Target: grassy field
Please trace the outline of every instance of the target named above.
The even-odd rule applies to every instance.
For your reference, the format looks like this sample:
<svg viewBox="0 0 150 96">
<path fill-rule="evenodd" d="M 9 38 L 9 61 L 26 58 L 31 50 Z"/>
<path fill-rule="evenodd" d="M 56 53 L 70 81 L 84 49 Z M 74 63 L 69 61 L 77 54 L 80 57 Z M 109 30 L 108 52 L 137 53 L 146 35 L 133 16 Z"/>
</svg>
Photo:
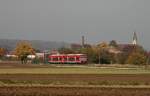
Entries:
<svg viewBox="0 0 150 96">
<path fill-rule="evenodd" d="M 61 67 L 57 67 L 41 68 L 12 68 L 8 67 L 10 68 L 0 68 L 0 74 L 150 74 L 150 70 L 142 68 L 102 68 L 94 67 L 96 68 L 88 67 L 63 67 L 59 68 Z"/>
<path fill-rule="evenodd" d="M 0 74 L 150 74 L 150 65 L 146 70 L 144 66 L 140 66 L 126 65 L 96 65 L 96 66 L 92 64 L 86 65 L 77 65 L 73 64 L 69 65 L 55 64 L 57 65 L 47 64 L 40 64 L 42 65 L 36 64 L 22 64 L 16 63 L 7 62 L 3 63 L 0 63 Z"/>
</svg>

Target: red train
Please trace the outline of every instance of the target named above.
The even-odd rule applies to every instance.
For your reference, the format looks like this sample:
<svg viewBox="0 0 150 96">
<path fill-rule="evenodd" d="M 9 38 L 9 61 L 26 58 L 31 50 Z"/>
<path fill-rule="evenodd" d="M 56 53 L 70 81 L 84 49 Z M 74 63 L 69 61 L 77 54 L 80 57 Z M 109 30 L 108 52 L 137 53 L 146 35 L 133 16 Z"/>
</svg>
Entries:
<svg viewBox="0 0 150 96">
<path fill-rule="evenodd" d="M 52 54 L 54 55 L 49 55 L 48 59 L 49 57 L 49 63 L 52 63 L 57 64 L 55 63 L 60 64 L 83 64 L 87 63 L 87 56 L 84 54 Z"/>
</svg>

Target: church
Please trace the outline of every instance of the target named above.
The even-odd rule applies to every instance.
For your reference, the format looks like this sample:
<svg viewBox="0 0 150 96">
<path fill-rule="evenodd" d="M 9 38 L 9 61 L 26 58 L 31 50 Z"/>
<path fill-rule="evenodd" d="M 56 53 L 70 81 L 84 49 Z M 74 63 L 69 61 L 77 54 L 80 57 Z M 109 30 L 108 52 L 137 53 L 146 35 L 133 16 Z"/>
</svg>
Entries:
<svg viewBox="0 0 150 96">
<path fill-rule="evenodd" d="M 136 46 L 140 47 L 140 45 L 138 45 L 138 38 L 136 32 L 133 33 L 132 42 L 128 44 L 117 44 L 117 48 L 114 48 L 110 47 L 109 50 L 110 52 L 115 54 L 126 53 L 130 53 L 134 50 Z"/>
<path fill-rule="evenodd" d="M 138 43 L 138 38 L 136 32 L 133 33 L 133 38 L 131 43 L 129 44 L 118 44 L 118 47 L 120 51 L 129 53 L 133 51 L 137 45 L 139 48 L 140 46 Z"/>
<path fill-rule="evenodd" d="M 135 45 L 137 45 L 138 40 L 136 32 L 134 32 L 132 44 Z"/>
</svg>

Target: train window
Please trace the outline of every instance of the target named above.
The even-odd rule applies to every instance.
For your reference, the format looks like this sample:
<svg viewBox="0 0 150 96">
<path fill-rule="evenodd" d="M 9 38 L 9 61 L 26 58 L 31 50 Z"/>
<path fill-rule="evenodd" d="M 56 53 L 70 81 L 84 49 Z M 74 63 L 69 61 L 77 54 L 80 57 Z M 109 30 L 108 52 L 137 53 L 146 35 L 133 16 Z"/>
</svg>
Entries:
<svg viewBox="0 0 150 96">
<path fill-rule="evenodd" d="M 60 62 L 62 59 L 63 58 L 59 58 Z"/>
<path fill-rule="evenodd" d="M 65 56 L 64 60 L 67 61 L 67 58 Z"/>
<path fill-rule="evenodd" d="M 71 57 L 70 56 L 69 61 L 75 61 L 75 58 Z"/>
<path fill-rule="evenodd" d="M 77 57 L 76 60 L 79 61 L 79 57 Z"/>
<path fill-rule="evenodd" d="M 54 60 L 52 61 L 58 61 L 58 58 L 56 57 L 52 59 Z"/>
</svg>

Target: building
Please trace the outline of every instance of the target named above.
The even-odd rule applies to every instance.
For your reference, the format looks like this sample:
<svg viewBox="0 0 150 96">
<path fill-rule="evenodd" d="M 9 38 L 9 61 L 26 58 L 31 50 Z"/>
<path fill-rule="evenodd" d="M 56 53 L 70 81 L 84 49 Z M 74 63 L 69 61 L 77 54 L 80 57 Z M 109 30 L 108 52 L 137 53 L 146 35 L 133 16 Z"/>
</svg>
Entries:
<svg viewBox="0 0 150 96">
<path fill-rule="evenodd" d="M 76 43 L 72 44 L 71 45 L 71 49 L 81 49 L 82 47 L 82 45 L 78 44 L 74 44 Z"/>
</svg>

